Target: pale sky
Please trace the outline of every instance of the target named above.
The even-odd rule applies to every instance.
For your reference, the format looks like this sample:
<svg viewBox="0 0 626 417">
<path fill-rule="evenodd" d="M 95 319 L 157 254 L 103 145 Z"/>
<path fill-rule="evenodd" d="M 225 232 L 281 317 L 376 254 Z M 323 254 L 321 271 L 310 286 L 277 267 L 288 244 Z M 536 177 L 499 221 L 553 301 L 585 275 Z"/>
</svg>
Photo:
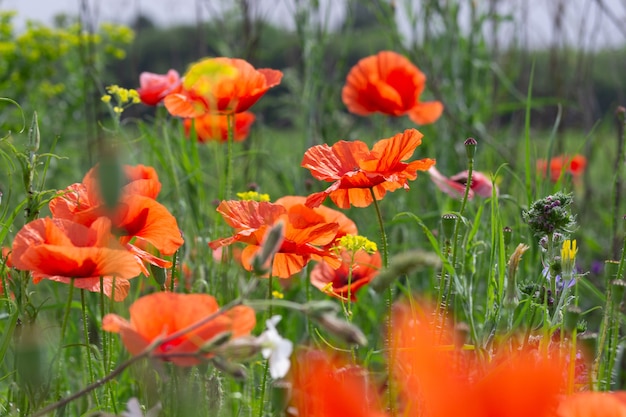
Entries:
<svg viewBox="0 0 626 417">
<path fill-rule="evenodd" d="M 605 46 L 618 46 L 626 44 L 626 0 L 500 0 L 500 12 L 511 13 L 515 19 L 515 24 L 503 24 L 498 37 L 505 41 L 511 38 L 514 32 L 527 34 L 529 44 L 536 47 L 545 47 L 550 45 L 554 38 L 552 23 L 557 4 L 562 2 L 565 6 L 563 17 L 563 33 L 569 44 L 573 46 L 578 45 L 590 49 Z M 219 14 L 226 8 L 235 3 L 234 0 L 0 0 L 0 10 L 13 9 L 18 11 L 18 26 L 28 19 L 50 23 L 54 15 L 62 12 L 76 14 L 81 4 L 87 4 L 91 14 L 97 22 L 111 21 L 119 23 L 130 23 L 138 13 L 145 14 L 161 25 L 170 25 L 180 23 L 195 23 L 197 19 L 208 20 Z M 256 14 L 270 21 L 290 27 L 294 27 L 293 16 L 294 0 L 253 0 Z M 406 36 L 410 37 L 411 31 L 407 16 L 419 11 L 420 0 L 395 0 L 397 7 L 397 19 Z M 331 27 L 341 22 L 345 14 L 345 0 L 322 0 L 321 4 L 325 5 L 323 18 Z M 478 4 L 487 5 L 487 0 L 475 0 Z M 603 3 L 605 10 L 601 10 L 598 5 Z"/>
</svg>

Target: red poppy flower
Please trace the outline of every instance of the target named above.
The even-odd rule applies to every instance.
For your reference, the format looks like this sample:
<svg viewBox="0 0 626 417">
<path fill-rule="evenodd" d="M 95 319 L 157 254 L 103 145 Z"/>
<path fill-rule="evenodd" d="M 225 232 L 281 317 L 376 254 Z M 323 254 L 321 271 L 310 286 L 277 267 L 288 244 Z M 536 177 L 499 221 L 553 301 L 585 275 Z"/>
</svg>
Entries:
<svg viewBox="0 0 626 417">
<path fill-rule="evenodd" d="M 371 188 L 377 200 L 382 199 L 387 191 L 393 191 L 399 188 L 409 189 L 408 181 L 417 179 L 417 171 L 425 171 L 435 164 L 435 160 L 427 158 L 409 162 L 403 162 L 412 156 L 415 150 L 421 143 L 422 134 L 414 129 L 409 129 L 392 137 L 378 141 L 370 151 L 365 143 L 360 141 L 339 141 L 331 147 L 325 144 L 315 146 L 307 150 L 302 161 L 302 166 L 310 170 L 314 178 L 334 183 L 323 192 L 311 194 L 305 204 L 310 207 L 318 207 L 328 195 L 339 208 L 347 209 L 352 205 L 358 207 L 367 207 L 373 202 Z"/>
<path fill-rule="evenodd" d="M 246 111 L 271 88 L 279 84 L 282 78 L 282 71 L 270 69 L 256 69 L 246 61 L 241 59 L 220 57 L 218 58 L 207 58 L 192 65 L 186 74 L 181 90 L 166 97 L 164 101 L 166 107 L 172 115 L 185 118 L 194 118 L 202 116 L 208 113 L 225 114 L 240 113 Z"/>
<path fill-rule="evenodd" d="M 325 206 L 320 206 L 313 208 L 314 212 L 322 216 L 327 223 L 338 223 L 338 229 L 335 238 L 330 245 L 334 245 L 334 241 L 346 235 L 358 235 L 358 230 L 356 224 L 342 212 Z M 299 205 L 305 205 L 307 197 L 301 196 L 283 196 L 275 201 L 275 204 L 282 205 L 288 210 L 292 207 Z"/>
<path fill-rule="evenodd" d="M 212 141 L 227 142 L 228 138 L 228 131 L 227 116 L 207 113 L 209 114 L 192 119 L 184 119 L 183 123 L 185 131 L 185 136 L 190 137 L 192 122 L 196 121 L 194 126 L 197 140 L 202 143 Z M 234 122 L 234 141 L 242 141 L 246 139 L 249 134 L 252 123 L 255 121 L 255 115 L 250 112 L 235 113 Z"/>
<path fill-rule="evenodd" d="M 67 283 L 73 282 L 75 287 L 100 292 L 101 277 L 104 285 L 102 291 L 110 298 L 114 292 L 114 300 L 119 301 L 125 298 L 129 289 L 128 279 L 138 276 L 142 271 L 135 256 L 118 243 L 110 233 L 110 221 L 105 218 L 99 218 L 88 227 L 65 219 L 42 218 L 26 224 L 18 233 L 13 241 L 12 254 L 12 262 L 16 269 L 33 271 L 33 282 L 37 283 L 44 279 Z"/>
<path fill-rule="evenodd" d="M 427 124 L 435 122 L 443 112 L 443 106 L 439 101 L 420 102 L 420 96 L 424 89 L 426 81 L 425 75 L 405 57 L 392 51 L 382 51 L 376 55 L 370 56 L 360 60 L 349 72 L 346 83 L 342 91 L 342 100 L 351 113 L 364 116 L 377 112 L 393 116 L 399 116 L 408 115 L 411 120 L 418 124 Z"/>
<path fill-rule="evenodd" d="M 340 267 L 336 269 L 332 268 L 325 263 L 318 263 L 313 269 L 310 276 L 311 284 L 325 293 L 332 296 L 345 300 L 349 299 L 356 301 L 356 292 L 371 281 L 377 274 L 382 265 L 380 253 L 376 252 L 371 255 L 361 249 L 354 254 L 354 259 L 352 259 L 352 253 L 345 251 L 341 252 L 342 263 Z"/>
<path fill-rule="evenodd" d="M 125 167 L 124 171 L 129 182 L 122 187 L 120 200 L 113 212 L 104 204 L 99 194 L 98 169 L 89 170 L 82 183 L 73 184 L 61 192 L 49 204 L 53 217 L 68 219 L 89 227 L 99 217 L 107 217 L 111 219 L 114 231 L 120 238 L 121 242 L 126 245 L 138 256 L 146 261 L 165 268 L 171 264 L 145 252 L 146 244 L 150 244 L 163 255 L 172 255 L 183 243 L 176 220 L 166 208 L 154 199 L 160 190 L 161 185 L 154 169 L 140 165 L 136 167 Z"/>
<path fill-rule="evenodd" d="M 205 294 L 188 294 L 165 292 L 159 292 L 139 298 L 130 307 L 130 322 L 115 314 L 107 314 L 103 319 L 103 329 L 110 332 L 120 333 L 124 345 L 132 355 L 137 355 L 159 339 L 163 339 L 205 319 L 219 310 L 219 306 L 212 296 Z M 233 338 L 248 335 L 256 324 L 255 312 L 252 308 L 245 306 L 238 306 L 230 310 L 174 339 L 157 345 L 152 354 L 180 366 L 192 366 L 200 363 L 201 359 L 194 355 L 203 344 L 221 333 L 231 332 Z"/>
<path fill-rule="evenodd" d="M 468 171 L 464 171 L 454 175 L 450 178 L 446 177 L 442 174 L 433 166 L 427 170 L 433 182 L 440 190 L 454 198 L 461 198 L 464 196 L 468 175 Z M 468 193 L 468 199 L 473 199 L 475 194 L 485 198 L 491 197 L 494 186 L 492 180 L 481 172 L 473 171 L 470 189 Z M 498 189 L 496 186 L 496 195 L 498 195 Z"/>
<path fill-rule="evenodd" d="M 587 163 L 586 158 L 582 155 L 577 154 L 572 157 L 568 157 L 563 155 L 556 156 L 551 159 L 549 169 L 548 167 L 547 160 L 543 159 L 539 159 L 537 162 L 537 169 L 544 178 L 548 175 L 548 170 L 551 182 L 557 182 L 563 173 L 569 173 L 575 180 L 584 173 Z"/>
<path fill-rule="evenodd" d="M 567 363 L 561 359 L 566 355 L 562 352 L 543 353 L 539 350 L 502 350 L 486 361 L 470 356 L 476 353 L 455 348 L 454 332 L 434 322 L 437 316 L 416 302 L 409 305 L 397 306 L 394 313 L 391 351 L 394 374 L 402 387 L 402 394 L 407 408 L 404 414 L 413 416 L 418 410 L 431 417 L 465 416 L 470 417 L 498 416 L 507 417 L 552 417 L 566 385 Z"/>
<path fill-rule="evenodd" d="M 252 270 L 252 262 L 255 255 L 260 249 L 266 234 L 273 225 L 280 221 L 284 222 L 284 239 L 278 251 L 274 257 L 271 274 L 276 277 L 287 278 L 301 271 L 308 262 L 312 259 L 320 261 L 324 260 L 332 266 L 338 267 L 340 263 L 336 257 L 326 246 L 335 239 L 339 225 L 334 222 L 329 223 L 319 214 L 304 205 L 294 205 L 288 209 L 281 205 L 266 202 L 248 201 L 224 201 L 218 206 L 217 210 L 229 225 L 235 229 L 235 234 L 230 237 L 220 239 L 210 242 L 209 246 L 214 249 L 237 242 L 242 242 L 247 244 L 241 255 L 241 262 L 245 269 Z"/>
<path fill-rule="evenodd" d="M 564 398 L 558 408 L 557 417 L 626 417 L 626 391 L 619 391 L 617 392 L 580 392 Z"/>
<path fill-rule="evenodd" d="M 293 365 L 292 380 L 293 391 L 291 406 L 296 410 L 299 417 L 381 417 L 387 416 L 382 410 L 381 401 L 376 391 L 368 383 L 367 371 L 321 352 L 317 351 L 301 352 Z"/>
<path fill-rule="evenodd" d="M 142 72 L 140 75 L 140 86 L 137 91 L 142 102 L 147 105 L 155 106 L 163 100 L 165 96 L 179 88 L 181 84 L 181 80 L 179 74 L 176 70 L 171 69 L 164 75 L 147 72 Z"/>
</svg>

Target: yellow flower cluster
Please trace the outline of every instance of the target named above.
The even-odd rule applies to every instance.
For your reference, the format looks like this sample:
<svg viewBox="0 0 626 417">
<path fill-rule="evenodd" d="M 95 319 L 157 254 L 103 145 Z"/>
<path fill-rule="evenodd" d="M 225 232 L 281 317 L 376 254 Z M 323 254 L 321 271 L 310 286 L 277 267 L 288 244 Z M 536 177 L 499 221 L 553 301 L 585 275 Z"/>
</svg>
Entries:
<svg viewBox="0 0 626 417">
<path fill-rule="evenodd" d="M 245 192 L 241 192 L 236 194 L 239 199 L 241 200 L 248 201 L 253 200 L 251 201 L 265 202 L 269 202 L 270 198 L 269 194 L 262 194 L 255 191 L 249 191 Z"/>
<path fill-rule="evenodd" d="M 137 91 L 133 89 L 127 89 L 120 87 L 117 85 L 111 85 L 106 87 L 107 94 L 106 94 L 101 97 L 101 101 L 107 104 L 111 104 L 112 98 L 115 98 L 115 104 L 112 109 L 117 114 L 121 114 L 124 110 L 126 108 L 133 104 L 136 104 L 141 102 L 139 95 Z"/>
<path fill-rule="evenodd" d="M 574 269 L 576 255 L 578 250 L 576 240 L 568 240 L 570 239 L 564 241 L 562 246 L 561 253 L 561 263 L 562 269 L 564 274 L 570 274 Z"/>
<path fill-rule="evenodd" d="M 357 235 L 349 235 L 342 236 L 339 240 L 337 247 L 340 250 L 346 250 L 350 252 L 355 252 L 359 250 L 363 250 L 371 255 L 377 251 L 377 245 L 373 242 L 363 236 Z"/>
</svg>

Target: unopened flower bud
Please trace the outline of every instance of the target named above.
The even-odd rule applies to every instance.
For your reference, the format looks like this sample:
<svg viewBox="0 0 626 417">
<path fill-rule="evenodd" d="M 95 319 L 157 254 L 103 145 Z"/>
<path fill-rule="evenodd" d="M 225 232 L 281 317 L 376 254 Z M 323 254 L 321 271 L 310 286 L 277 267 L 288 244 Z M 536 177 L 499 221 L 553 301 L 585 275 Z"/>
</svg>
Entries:
<svg viewBox="0 0 626 417">
<path fill-rule="evenodd" d="M 505 246 L 509 246 L 511 242 L 512 238 L 512 229 L 509 227 L 507 226 L 503 228 L 503 238 Z"/>
<path fill-rule="evenodd" d="M 618 307 L 621 303 L 623 299 L 626 288 L 626 281 L 620 279 L 611 281 L 611 299 L 613 306 Z"/>
<path fill-rule="evenodd" d="M 577 328 L 578 324 L 581 314 L 581 309 L 576 306 L 571 305 L 565 310 L 564 319 L 564 327 L 567 332 L 571 333 Z"/>
<path fill-rule="evenodd" d="M 399 277 L 415 270 L 429 267 L 438 268 L 441 266 L 441 259 L 435 253 L 425 251 L 418 249 L 405 252 L 396 255 L 390 260 L 389 267 L 382 270 L 379 273 L 370 283 L 370 288 L 372 288 L 377 292 L 381 292 L 394 282 Z"/>
<path fill-rule="evenodd" d="M 242 380 L 247 378 L 247 374 L 245 368 L 240 364 L 230 362 L 218 356 L 212 358 L 212 362 L 215 367 L 220 370 L 230 375 L 236 379 Z"/>
<path fill-rule="evenodd" d="M 325 314 L 332 313 L 336 313 L 340 310 L 337 304 L 331 301 L 327 300 L 321 300 L 319 301 L 310 301 L 303 305 L 303 313 L 313 317 Z"/>
<path fill-rule="evenodd" d="M 312 317 L 317 323 L 330 333 L 351 344 L 356 344 L 362 346 L 367 346 L 367 339 L 361 330 L 353 324 L 339 318 L 333 314 L 328 313 Z"/>
<path fill-rule="evenodd" d="M 449 242 L 453 237 L 456 224 L 457 220 L 457 214 L 449 213 L 442 215 L 441 220 L 442 227 L 444 238 Z"/>
<path fill-rule="evenodd" d="M 40 145 L 40 129 L 39 131 L 37 112 L 34 112 L 31 124 L 29 131 L 29 140 L 28 151 L 34 153 L 38 152 Z"/>
<path fill-rule="evenodd" d="M 219 333 L 209 340 L 201 345 L 199 351 L 204 353 L 213 352 L 217 348 L 225 343 L 232 338 L 232 332 L 226 331 Z"/>
<path fill-rule="evenodd" d="M 476 139 L 470 137 L 466 140 L 465 140 L 464 144 L 466 148 L 466 151 L 468 159 L 472 160 L 474 157 L 476 151 L 477 143 Z"/>
<path fill-rule="evenodd" d="M 263 347 L 259 343 L 255 337 L 251 336 L 247 336 L 245 337 L 238 337 L 230 340 L 226 343 L 220 345 L 215 352 L 219 356 L 225 358 L 230 361 L 239 362 L 244 362 L 250 360 L 260 353 Z"/>
<path fill-rule="evenodd" d="M 254 257 L 252 263 L 253 271 L 259 275 L 263 275 L 268 272 L 271 259 L 279 250 L 284 239 L 284 222 L 280 221 L 273 225 L 267 233 L 262 244 L 261 248 Z"/>
</svg>

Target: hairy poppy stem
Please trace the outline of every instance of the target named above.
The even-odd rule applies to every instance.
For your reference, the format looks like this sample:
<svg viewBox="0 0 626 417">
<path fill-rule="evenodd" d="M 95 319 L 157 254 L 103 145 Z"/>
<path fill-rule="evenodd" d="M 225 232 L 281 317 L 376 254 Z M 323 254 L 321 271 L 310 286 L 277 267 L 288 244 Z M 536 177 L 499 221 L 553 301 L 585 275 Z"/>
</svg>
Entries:
<svg viewBox="0 0 626 417">
<path fill-rule="evenodd" d="M 87 357 L 87 365 L 89 374 L 90 382 L 92 383 L 96 380 L 94 372 L 89 336 L 88 323 L 88 317 L 85 298 L 85 290 L 81 288 L 80 292 L 81 298 L 81 305 L 83 326 L 84 340 Z M 95 402 L 97 407 L 100 407 L 100 402 L 97 395 L 94 396 Z"/>
<path fill-rule="evenodd" d="M 228 132 L 227 145 L 227 155 L 226 178 L 226 185 L 225 200 L 229 200 L 231 198 L 233 183 L 233 153 L 234 131 L 234 125 L 235 117 L 234 113 L 226 115 L 227 121 L 227 128 Z"/>
<path fill-rule="evenodd" d="M 369 189 L 371 193 L 379 224 L 381 237 L 383 268 L 388 268 L 388 248 L 386 235 L 381 210 L 375 195 L 373 187 Z M 388 408 L 392 416 L 396 416 L 395 404 L 394 406 L 395 392 L 395 385 L 391 376 L 395 363 L 395 355 L 392 350 L 389 351 L 388 368 L 388 382 L 387 386 Z M 392 332 L 392 315 L 393 287 L 391 284 L 386 291 L 387 323 L 387 330 L 386 341 L 389 347 L 391 344 L 393 335 Z"/>
</svg>

